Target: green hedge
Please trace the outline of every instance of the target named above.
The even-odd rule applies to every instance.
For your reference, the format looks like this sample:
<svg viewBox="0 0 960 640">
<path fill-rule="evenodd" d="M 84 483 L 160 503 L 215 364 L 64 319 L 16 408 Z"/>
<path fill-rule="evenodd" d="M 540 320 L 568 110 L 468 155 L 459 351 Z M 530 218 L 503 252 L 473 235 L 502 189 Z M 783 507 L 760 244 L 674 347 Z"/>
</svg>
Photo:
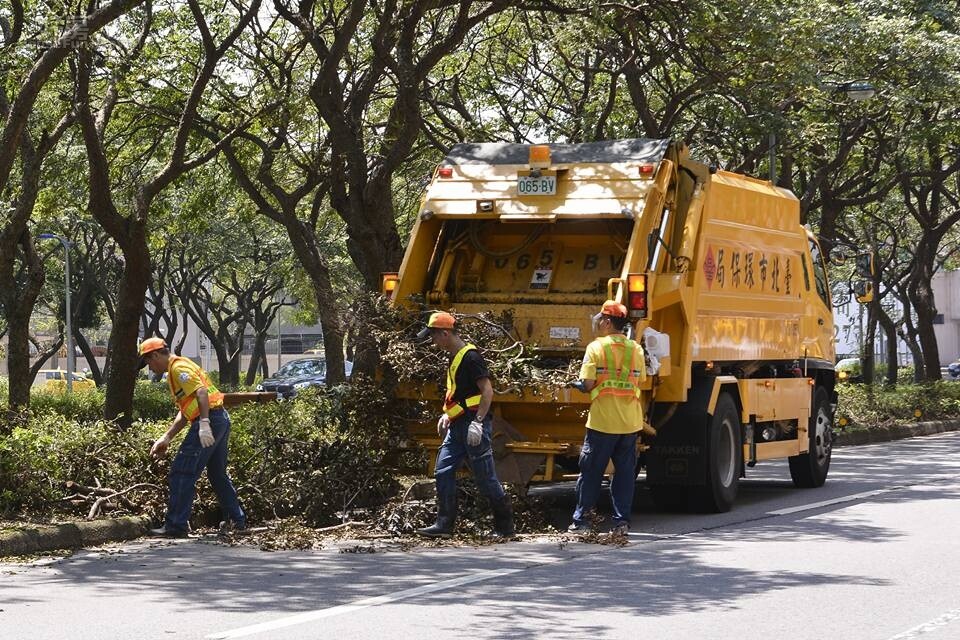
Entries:
<svg viewBox="0 0 960 640">
<path fill-rule="evenodd" d="M 848 423 L 848 428 L 879 426 L 902 422 L 951 419 L 960 419 L 960 383 L 947 381 L 930 384 L 899 384 L 895 389 L 888 389 L 878 385 L 871 386 L 860 384 L 839 384 L 838 389 L 839 403 L 836 415 L 838 420 L 843 419 Z"/>
<path fill-rule="evenodd" d="M 350 385 L 319 392 L 304 392 L 291 402 L 247 405 L 231 410 L 232 426 L 230 462 L 231 475 L 252 521 L 299 514 L 309 523 L 326 524 L 338 521 L 341 511 L 382 504 L 398 491 L 397 468 L 414 464 L 396 455 L 404 424 L 388 397 L 374 386 Z M 58 502 L 67 495 L 63 483 L 69 481 L 121 490 L 139 483 L 153 483 L 159 488 L 138 490 L 129 498 L 145 511 L 159 517 L 164 509 L 166 494 L 166 473 L 180 441 L 174 443 L 167 458 L 156 462 L 149 457 L 150 445 L 166 430 L 173 410 L 167 398 L 163 419 L 136 422 L 123 433 L 107 422 L 83 416 L 96 401 L 78 395 L 72 401 L 44 399 L 19 418 L 9 437 L 0 437 L 0 515 L 32 514 L 55 518 L 58 513 L 85 514 L 90 504 L 73 506 Z M 207 482 L 201 479 L 194 525 L 209 524 L 217 520 L 216 500 Z M 154 396 L 152 391 L 142 391 L 142 400 Z"/>
</svg>

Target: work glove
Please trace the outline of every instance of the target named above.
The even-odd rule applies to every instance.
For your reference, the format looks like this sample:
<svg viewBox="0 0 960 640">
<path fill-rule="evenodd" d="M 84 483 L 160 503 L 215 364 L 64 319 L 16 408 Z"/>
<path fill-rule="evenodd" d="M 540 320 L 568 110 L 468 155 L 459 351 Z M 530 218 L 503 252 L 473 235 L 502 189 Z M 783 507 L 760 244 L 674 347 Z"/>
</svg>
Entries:
<svg viewBox="0 0 960 640">
<path fill-rule="evenodd" d="M 587 392 L 582 380 L 577 380 L 568 382 L 565 386 L 569 388 L 573 388 L 585 393 Z"/>
<path fill-rule="evenodd" d="M 475 419 L 469 423 L 467 434 L 467 444 L 470 446 L 476 446 L 481 443 L 483 431 L 483 422 L 477 419 Z"/>
<path fill-rule="evenodd" d="M 201 418 L 199 422 L 199 437 L 201 444 L 204 448 L 209 447 L 214 445 L 215 439 L 210 426 L 210 422 L 208 418 Z"/>
<path fill-rule="evenodd" d="M 442 438 L 445 437 L 447 430 L 448 432 L 450 419 L 446 414 L 442 414 L 437 423 L 437 430 L 438 436 Z"/>
</svg>

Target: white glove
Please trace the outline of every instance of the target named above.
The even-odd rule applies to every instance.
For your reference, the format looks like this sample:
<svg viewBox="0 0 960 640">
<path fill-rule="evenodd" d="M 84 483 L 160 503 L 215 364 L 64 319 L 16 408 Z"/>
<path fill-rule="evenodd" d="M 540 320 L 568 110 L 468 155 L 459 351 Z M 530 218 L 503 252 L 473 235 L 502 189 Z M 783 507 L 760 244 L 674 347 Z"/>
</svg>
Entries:
<svg viewBox="0 0 960 640">
<path fill-rule="evenodd" d="M 467 437 L 467 444 L 470 446 L 475 446 L 479 445 L 482 439 L 483 429 L 483 422 L 475 418 L 468 426 Z"/>
<path fill-rule="evenodd" d="M 205 419 L 200 419 L 199 424 L 199 437 L 201 444 L 204 448 L 209 447 L 214 445 L 215 439 L 211 429 L 209 418 Z"/>
<path fill-rule="evenodd" d="M 449 428 L 450 418 L 444 413 L 439 419 L 437 425 L 437 430 L 438 436 L 442 438 L 445 437 L 446 433 Z"/>
</svg>

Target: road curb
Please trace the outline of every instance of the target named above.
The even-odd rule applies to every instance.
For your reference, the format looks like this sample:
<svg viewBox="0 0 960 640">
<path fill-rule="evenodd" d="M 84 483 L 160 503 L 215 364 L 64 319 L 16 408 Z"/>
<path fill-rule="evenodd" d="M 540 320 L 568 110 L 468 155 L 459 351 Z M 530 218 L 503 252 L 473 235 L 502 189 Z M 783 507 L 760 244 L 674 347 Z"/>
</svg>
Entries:
<svg viewBox="0 0 960 640">
<path fill-rule="evenodd" d="M 883 442 L 919 436 L 923 436 L 960 430 L 960 419 L 901 424 L 884 427 L 878 427 L 848 432 L 841 432 L 834 437 L 834 446 L 841 447 Z"/>
<path fill-rule="evenodd" d="M 26 528 L 0 533 L 0 557 L 16 555 L 23 555 L 59 549 L 75 549 L 88 546 L 95 546 L 109 542 L 133 539 L 142 536 L 149 527 L 152 521 L 148 516 L 129 516 L 119 518 Z"/>
</svg>

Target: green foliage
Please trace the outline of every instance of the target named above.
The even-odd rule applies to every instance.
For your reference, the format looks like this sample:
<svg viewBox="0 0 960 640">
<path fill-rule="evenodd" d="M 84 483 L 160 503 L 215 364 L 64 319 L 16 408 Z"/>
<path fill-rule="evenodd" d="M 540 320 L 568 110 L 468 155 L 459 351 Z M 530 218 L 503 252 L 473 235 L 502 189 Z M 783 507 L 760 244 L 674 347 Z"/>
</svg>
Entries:
<svg viewBox="0 0 960 640">
<path fill-rule="evenodd" d="M 352 509 L 379 506 L 398 492 L 397 470 L 412 463 L 397 452 L 403 436 L 402 421 L 389 398 L 376 386 L 357 384 L 301 394 L 291 402 L 245 405 L 231 411 L 230 472 L 251 521 L 299 514 L 310 524 L 330 524 Z M 0 439 L 0 514 L 32 513 L 48 516 L 86 514 L 90 502 L 73 505 L 64 502 L 66 481 L 121 490 L 143 482 L 157 486 L 137 490 L 129 499 L 144 512 L 161 517 L 166 498 L 166 474 L 178 443 L 173 444 L 169 458 L 157 461 L 149 459 L 150 444 L 168 428 L 172 408 L 164 395 L 165 419 L 135 422 L 126 432 L 103 420 L 79 418 L 86 410 L 85 401 L 49 403 L 19 417 L 9 436 Z M 217 522 L 216 498 L 209 484 L 201 478 L 194 515 L 194 526 Z M 156 393 L 138 384 L 139 409 L 145 410 Z"/>
<path fill-rule="evenodd" d="M 68 494 L 63 485 L 70 480 L 86 486 L 101 486 L 119 489 L 143 482 L 163 484 L 163 475 L 156 464 L 150 462 L 148 455 L 150 443 L 163 432 L 163 423 L 137 423 L 135 427 L 125 432 L 118 431 L 111 423 L 101 420 L 75 420 L 50 410 L 23 415 L 10 434 L 0 439 L 0 487 L 4 487 L 0 497 L 0 513 L 15 513 L 24 511 L 50 513 L 65 505 L 61 502 Z M 154 508 L 162 501 L 155 489 L 148 504 Z M 128 497 L 136 502 L 139 498 L 135 494 Z"/>
<path fill-rule="evenodd" d="M 37 414 L 55 413 L 71 420 L 84 421 L 95 421 L 102 417 L 104 405 L 104 389 L 90 389 L 88 390 L 75 390 L 70 395 L 63 392 L 36 391 L 31 394 L 31 410 Z M 175 406 L 172 401 L 168 387 L 165 383 L 155 383 L 141 380 L 137 382 L 134 393 L 133 411 L 135 420 L 170 420 L 175 414 Z"/>
<path fill-rule="evenodd" d="M 901 384 L 892 390 L 878 385 L 842 384 L 838 387 L 839 403 L 836 414 L 838 419 L 845 418 L 851 428 L 865 428 L 891 425 L 899 422 L 950 419 L 956 419 L 960 414 L 960 383 L 946 381 L 932 384 Z M 908 382 L 909 378 L 905 376 L 903 382 Z"/>
</svg>

